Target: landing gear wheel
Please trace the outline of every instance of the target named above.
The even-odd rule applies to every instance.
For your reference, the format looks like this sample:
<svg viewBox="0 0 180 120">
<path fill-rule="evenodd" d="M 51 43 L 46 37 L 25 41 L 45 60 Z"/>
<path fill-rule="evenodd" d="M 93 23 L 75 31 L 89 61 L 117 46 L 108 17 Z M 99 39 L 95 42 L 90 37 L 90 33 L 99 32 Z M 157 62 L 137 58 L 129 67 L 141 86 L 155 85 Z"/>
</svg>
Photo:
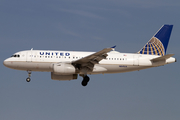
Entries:
<svg viewBox="0 0 180 120">
<path fill-rule="evenodd" d="M 82 86 L 87 86 L 88 83 L 90 79 L 88 76 L 85 76 L 83 79 L 82 83 L 81 81 Z"/>
<path fill-rule="evenodd" d="M 32 81 L 31 80 L 29 76 L 26 80 L 28 82 Z"/>
<path fill-rule="evenodd" d="M 28 73 L 28 78 L 25 80 L 28 82 L 32 81 L 31 80 L 30 76 L 31 78 L 31 71 L 27 71 Z"/>
</svg>

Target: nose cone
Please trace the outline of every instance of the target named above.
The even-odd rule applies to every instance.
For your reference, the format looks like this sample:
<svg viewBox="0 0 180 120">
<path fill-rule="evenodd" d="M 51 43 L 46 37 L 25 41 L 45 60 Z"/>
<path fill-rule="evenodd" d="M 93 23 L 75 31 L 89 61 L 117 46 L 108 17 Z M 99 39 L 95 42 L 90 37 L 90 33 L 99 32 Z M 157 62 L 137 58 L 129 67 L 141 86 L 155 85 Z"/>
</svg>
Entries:
<svg viewBox="0 0 180 120">
<path fill-rule="evenodd" d="M 7 66 L 8 63 L 7 60 L 4 60 L 3 64 L 5 65 L 3 66 Z"/>
<path fill-rule="evenodd" d="M 10 67 L 11 62 L 7 59 L 5 60 L 4 60 L 3 64 L 5 65 L 3 66 Z"/>
</svg>

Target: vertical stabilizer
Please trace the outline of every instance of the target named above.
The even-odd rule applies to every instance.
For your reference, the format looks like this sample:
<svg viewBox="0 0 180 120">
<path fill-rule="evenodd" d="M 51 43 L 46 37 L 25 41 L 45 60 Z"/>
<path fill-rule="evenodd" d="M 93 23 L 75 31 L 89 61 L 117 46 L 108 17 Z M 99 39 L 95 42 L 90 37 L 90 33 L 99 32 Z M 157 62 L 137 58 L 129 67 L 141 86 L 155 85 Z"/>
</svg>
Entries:
<svg viewBox="0 0 180 120">
<path fill-rule="evenodd" d="M 158 31 L 148 42 L 138 53 L 140 54 L 144 54 L 155 55 L 164 56 L 166 53 L 167 48 L 169 41 L 171 33 L 173 26 L 174 25 L 163 25 Z"/>
</svg>

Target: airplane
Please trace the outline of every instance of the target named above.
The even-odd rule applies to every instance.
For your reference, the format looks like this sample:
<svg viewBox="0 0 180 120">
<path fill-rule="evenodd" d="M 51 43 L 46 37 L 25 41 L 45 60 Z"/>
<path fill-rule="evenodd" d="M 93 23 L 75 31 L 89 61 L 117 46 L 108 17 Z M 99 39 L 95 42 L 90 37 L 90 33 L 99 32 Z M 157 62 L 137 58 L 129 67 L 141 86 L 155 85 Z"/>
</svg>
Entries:
<svg viewBox="0 0 180 120">
<path fill-rule="evenodd" d="M 160 66 L 176 62 L 176 58 L 172 57 L 175 54 L 166 54 L 167 49 L 173 25 L 164 24 L 155 34 L 145 45 L 145 46 L 136 53 L 121 53 L 115 50 L 115 46 L 108 48 L 102 50 L 97 52 L 91 52 L 69 51 L 61 51 L 39 50 L 28 50 L 17 52 L 3 62 L 4 66 L 13 69 L 19 70 L 23 70 L 28 72 L 28 76 L 26 80 L 27 82 L 31 82 L 31 75 L 32 71 L 51 72 L 51 79 L 56 80 L 70 80 L 77 79 L 78 75 L 84 78 L 81 82 L 82 86 L 86 86 L 90 79 L 87 75 L 96 74 L 119 73 L 129 72 L 134 71 L 138 71 L 144 69 Z"/>
</svg>

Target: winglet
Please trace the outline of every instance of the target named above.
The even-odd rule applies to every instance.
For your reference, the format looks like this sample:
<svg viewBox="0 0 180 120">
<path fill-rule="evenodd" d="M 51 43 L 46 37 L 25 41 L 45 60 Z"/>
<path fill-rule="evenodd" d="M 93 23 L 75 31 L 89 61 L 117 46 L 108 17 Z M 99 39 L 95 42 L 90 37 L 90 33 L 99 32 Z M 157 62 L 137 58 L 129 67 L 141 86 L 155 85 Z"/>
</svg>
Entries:
<svg viewBox="0 0 180 120">
<path fill-rule="evenodd" d="M 110 48 L 115 48 L 116 46 L 116 45 L 112 47 Z"/>
<path fill-rule="evenodd" d="M 116 45 L 112 47 L 111 47 L 114 52 Z"/>
</svg>

